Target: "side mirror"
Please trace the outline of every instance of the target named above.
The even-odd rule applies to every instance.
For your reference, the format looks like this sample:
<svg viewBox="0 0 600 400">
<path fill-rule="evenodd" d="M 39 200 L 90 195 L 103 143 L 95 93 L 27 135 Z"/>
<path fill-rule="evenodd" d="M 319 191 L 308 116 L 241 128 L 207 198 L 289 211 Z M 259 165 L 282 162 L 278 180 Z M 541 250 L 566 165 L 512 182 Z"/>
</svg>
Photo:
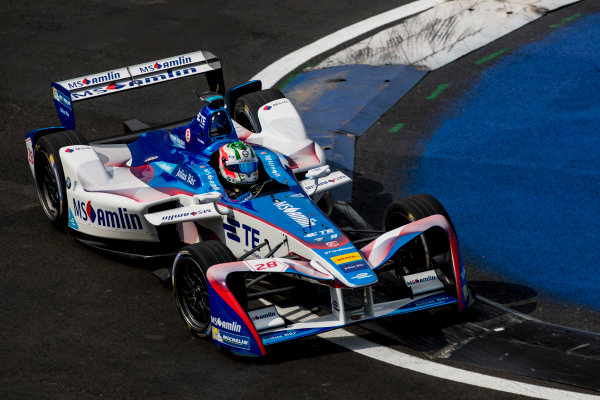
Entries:
<svg viewBox="0 0 600 400">
<path fill-rule="evenodd" d="M 217 203 L 223 195 L 219 192 L 215 192 L 211 192 L 207 193 L 199 194 L 193 196 L 194 200 L 198 204 L 204 204 L 213 203 L 216 212 L 222 215 L 227 215 L 232 211 L 226 207 L 224 212 L 219 207 Z"/>
<path fill-rule="evenodd" d="M 323 166 L 318 167 L 308 170 L 305 176 L 308 179 L 312 179 L 316 180 L 320 178 L 324 177 L 330 174 L 330 168 L 327 164 Z"/>
<path fill-rule="evenodd" d="M 223 195 L 219 192 L 211 192 L 207 193 L 199 194 L 193 196 L 197 204 L 202 204 L 213 203 L 219 201 L 222 196 Z"/>
<path fill-rule="evenodd" d="M 314 182 L 314 189 L 310 194 L 306 193 L 310 196 L 311 196 L 316 193 L 316 192 L 318 188 L 318 179 L 329 175 L 330 173 L 330 168 L 328 165 L 324 165 L 319 167 L 313 168 L 307 171 L 306 175 L 304 176 L 308 179 L 312 179 Z"/>
</svg>

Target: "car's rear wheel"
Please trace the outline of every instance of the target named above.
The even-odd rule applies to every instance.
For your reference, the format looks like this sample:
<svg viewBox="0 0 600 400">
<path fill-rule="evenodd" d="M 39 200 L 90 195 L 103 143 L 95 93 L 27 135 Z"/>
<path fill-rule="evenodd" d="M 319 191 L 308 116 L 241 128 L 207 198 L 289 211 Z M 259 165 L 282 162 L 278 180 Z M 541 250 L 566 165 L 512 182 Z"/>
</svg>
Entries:
<svg viewBox="0 0 600 400">
<path fill-rule="evenodd" d="M 399 275 L 420 272 L 432 268 L 432 259 L 441 261 L 447 256 L 448 248 L 448 239 L 446 233 L 441 229 L 432 229 L 420 235 L 404 246 L 394 255 L 393 259 L 397 265 L 397 271 Z M 412 222 L 429 216 L 438 214 L 444 216 L 452 226 L 451 220 L 447 212 L 440 202 L 432 196 L 425 194 L 420 194 L 398 200 L 388 207 L 384 215 L 383 227 L 385 231 L 389 231 Z"/>
<path fill-rule="evenodd" d="M 211 322 L 207 272 L 210 267 L 217 264 L 234 261 L 236 259 L 231 252 L 221 241 L 207 241 L 186 246 L 181 249 L 177 255 L 174 262 L 172 276 L 173 289 L 179 311 L 184 321 L 192 332 L 199 336 L 204 337 L 209 335 Z"/>
<path fill-rule="evenodd" d="M 65 230 L 68 222 L 68 211 L 66 191 L 67 186 L 59 153 L 59 149 L 66 146 L 88 144 L 82 135 L 75 131 L 62 131 L 56 133 L 48 134 L 41 137 L 35 142 L 34 157 L 34 172 L 37 192 L 43 209 L 53 226 L 60 230 Z"/>
<path fill-rule="evenodd" d="M 244 95 L 237 99 L 234 109 L 233 119 L 245 128 L 255 133 L 260 132 L 262 130 L 258 116 L 258 110 L 263 106 L 268 103 L 285 97 L 279 89 L 273 88 L 270 89 L 262 90 Z"/>
</svg>

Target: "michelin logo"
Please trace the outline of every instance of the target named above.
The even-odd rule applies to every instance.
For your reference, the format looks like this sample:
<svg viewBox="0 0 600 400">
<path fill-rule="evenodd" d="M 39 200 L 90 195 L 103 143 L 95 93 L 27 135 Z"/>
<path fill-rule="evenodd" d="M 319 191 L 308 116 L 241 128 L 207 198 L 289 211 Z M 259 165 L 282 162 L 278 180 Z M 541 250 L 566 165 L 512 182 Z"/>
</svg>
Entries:
<svg viewBox="0 0 600 400">
<path fill-rule="evenodd" d="M 234 347 L 246 350 L 250 350 L 250 337 L 246 336 L 232 334 L 221 330 L 213 326 L 212 331 L 212 338 L 217 341 L 224 344 Z"/>
</svg>

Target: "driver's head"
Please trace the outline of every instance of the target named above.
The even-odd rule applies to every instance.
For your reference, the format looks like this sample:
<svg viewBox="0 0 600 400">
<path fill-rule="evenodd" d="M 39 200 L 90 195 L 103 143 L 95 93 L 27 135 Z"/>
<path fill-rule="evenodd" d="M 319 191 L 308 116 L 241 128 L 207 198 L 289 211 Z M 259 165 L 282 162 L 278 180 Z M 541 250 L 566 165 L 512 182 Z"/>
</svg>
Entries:
<svg viewBox="0 0 600 400">
<path fill-rule="evenodd" d="M 240 141 L 223 145 L 219 150 L 219 172 L 224 180 L 236 186 L 252 185 L 256 183 L 258 179 L 258 159 L 252 147 Z"/>
</svg>

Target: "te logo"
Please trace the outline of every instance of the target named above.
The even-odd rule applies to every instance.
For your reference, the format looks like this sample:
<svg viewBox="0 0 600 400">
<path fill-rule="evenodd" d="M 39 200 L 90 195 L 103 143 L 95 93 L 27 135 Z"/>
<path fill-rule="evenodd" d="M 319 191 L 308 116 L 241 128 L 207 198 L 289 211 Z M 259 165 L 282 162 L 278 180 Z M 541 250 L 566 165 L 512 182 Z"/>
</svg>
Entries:
<svg viewBox="0 0 600 400">
<path fill-rule="evenodd" d="M 244 224 L 240 224 L 240 222 L 228 216 L 227 222 L 223 222 L 223 227 L 226 232 L 226 235 L 228 238 L 246 246 L 254 248 L 259 244 L 260 240 L 260 232 L 256 229 Z M 236 229 L 241 227 L 242 231 L 241 233 L 244 239 L 244 243 L 238 234 L 238 229 Z"/>
<path fill-rule="evenodd" d="M 197 120 L 201 128 L 204 128 L 206 123 L 206 118 L 205 116 L 201 114 L 201 111 L 197 116 Z"/>
</svg>

